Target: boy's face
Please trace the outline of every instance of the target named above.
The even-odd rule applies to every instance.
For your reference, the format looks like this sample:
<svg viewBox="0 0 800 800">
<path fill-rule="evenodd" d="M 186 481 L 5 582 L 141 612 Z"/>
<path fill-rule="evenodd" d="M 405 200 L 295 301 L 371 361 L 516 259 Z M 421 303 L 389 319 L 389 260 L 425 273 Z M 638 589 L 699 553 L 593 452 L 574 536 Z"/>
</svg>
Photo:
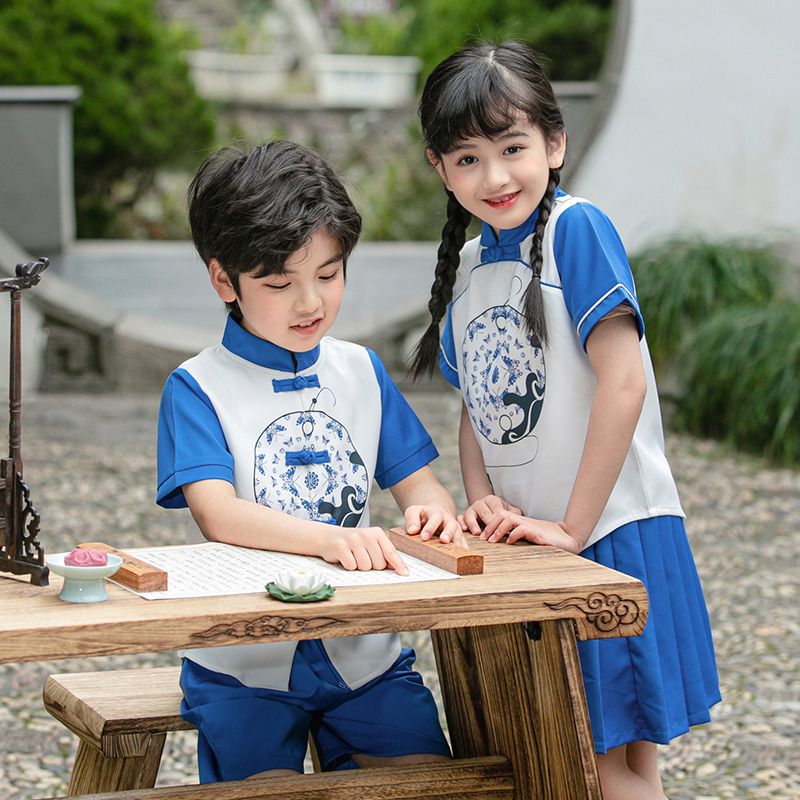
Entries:
<svg viewBox="0 0 800 800">
<path fill-rule="evenodd" d="M 337 317 L 343 297 L 344 281 L 344 268 L 341 247 L 326 229 L 320 229 L 297 251 L 286 261 L 284 273 L 255 278 L 247 274 L 240 275 L 238 295 L 234 290 L 229 278 L 215 258 L 209 264 L 212 284 L 222 300 L 228 302 L 237 301 L 242 314 L 242 325 L 249 333 L 293 352 L 304 352 L 313 349 L 328 331 Z"/>
</svg>

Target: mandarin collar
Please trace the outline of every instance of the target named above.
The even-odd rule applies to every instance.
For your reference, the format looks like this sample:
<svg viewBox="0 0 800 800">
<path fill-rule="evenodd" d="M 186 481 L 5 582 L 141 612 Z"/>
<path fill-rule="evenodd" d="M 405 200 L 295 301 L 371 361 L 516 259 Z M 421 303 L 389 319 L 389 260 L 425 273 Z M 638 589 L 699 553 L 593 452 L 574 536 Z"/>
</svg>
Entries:
<svg viewBox="0 0 800 800">
<path fill-rule="evenodd" d="M 222 340 L 222 345 L 233 354 L 262 367 L 280 371 L 294 373 L 302 371 L 314 365 L 319 357 L 320 347 L 319 343 L 311 350 L 303 352 L 293 352 L 254 335 L 247 331 L 229 315 L 226 324 Z"/>
<path fill-rule="evenodd" d="M 491 226 L 484 222 L 481 229 L 480 243 L 482 247 L 492 250 L 496 248 L 514 248 L 532 234 L 539 216 L 538 206 L 528 218 L 516 228 L 500 230 L 499 235 L 496 234 Z M 564 195 L 564 191 L 559 187 L 555 192 L 554 200 Z"/>
</svg>

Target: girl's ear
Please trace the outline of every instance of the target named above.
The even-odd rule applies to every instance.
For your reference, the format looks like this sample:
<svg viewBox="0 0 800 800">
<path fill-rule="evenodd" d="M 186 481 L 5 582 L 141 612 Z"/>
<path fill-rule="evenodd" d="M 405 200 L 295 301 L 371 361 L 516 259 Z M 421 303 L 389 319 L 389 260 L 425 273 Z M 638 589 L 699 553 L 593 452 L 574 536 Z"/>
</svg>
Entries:
<svg viewBox="0 0 800 800">
<path fill-rule="evenodd" d="M 445 171 L 442 162 L 429 147 L 425 152 L 428 161 L 436 170 L 444 182 L 446 188 L 450 191 L 452 190 Z"/>
<path fill-rule="evenodd" d="M 222 301 L 228 303 L 236 301 L 237 299 L 236 293 L 229 277 L 215 257 L 209 260 L 209 275 L 212 286 Z"/>
<path fill-rule="evenodd" d="M 567 139 L 566 130 L 564 129 L 549 138 L 547 146 L 548 156 L 548 164 L 551 169 L 561 169 L 564 163 Z"/>
</svg>

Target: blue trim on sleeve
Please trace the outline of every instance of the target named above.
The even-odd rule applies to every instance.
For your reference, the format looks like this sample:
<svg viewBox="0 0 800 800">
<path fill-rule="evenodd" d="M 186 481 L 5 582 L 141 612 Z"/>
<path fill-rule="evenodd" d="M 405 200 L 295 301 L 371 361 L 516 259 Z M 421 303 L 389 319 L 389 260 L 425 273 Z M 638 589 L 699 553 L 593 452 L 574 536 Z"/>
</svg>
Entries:
<svg viewBox="0 0 800 800">
<path fill-rule="evenodd" d="M 441 338 L 438 356 L 438 362 L 441 373 L 446 380 L 457 389 L 460 389 L 460 383 L 457 370 L 457 361 L 453 334 L 452 317 L 452 301 L 448 306 Z"/>
<path fill-rule="evenodd" d="M 390 487 L 407 477 L 436 458 L 438 453 L 429 435 L 420 421 L 389 375 L 376 353 L 370 349 L 366 348 L 373 366 L 380 390 L 381 402 L 381 424 L 375 473 L 375 480 L 382 489 Z"/>
<path fill-rule="evenodd" d="M 611 221 L 600 209 L 588 202 L 578 202 L 565 210 L 557 220 L 553 243 L 553 250 L 562 285 L 564 300 L 584 349 L 591 330 L 604 315 L 623 302 L 627 302 L 634 311 L 640 339 L 644 334 L 644 322 L 640 311 L 631 270 L 623 244 Z"/>
<path fill-rule="evenodd" d="M 195 379 L 187 370 L 180 368 L 172 372 L 163 389 L 159 414 L 157 455 L 158 465 L 158 484 L 156 502 L 164 508 L 186 508 L 187 504 L 182 489 L 183 485 L 201 480 L 218 479 L 234 484 L 233 459 L 228 449 L 226 440 L 212 403 Z"/>
<path fill-rule="evenodd" d="M 424 467 L 437 458 L 439 454 L 433 442 L 429 440 L 429 442 L 416 452 L 404 460 L 383 473 L 379 479 L 376 473 L 376 480 L 380 488 L 384 489 L 393 486 L 420 469 Z"/>
</svg>

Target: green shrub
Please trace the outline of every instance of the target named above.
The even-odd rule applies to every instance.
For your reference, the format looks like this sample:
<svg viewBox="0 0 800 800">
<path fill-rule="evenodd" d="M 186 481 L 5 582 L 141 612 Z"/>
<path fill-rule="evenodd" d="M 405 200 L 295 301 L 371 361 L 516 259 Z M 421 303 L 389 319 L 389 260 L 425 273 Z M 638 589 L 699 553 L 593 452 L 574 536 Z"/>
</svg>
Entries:
<svg viewBox="0 0 800 800">
<path fill-rule="evenodd" d="M 656 371 L 663 371 L 693 328 L 718 310 L 739 305 L 762 306 L 773 300 L 782 266 L 777 256 L 766 247 L 757 247 L 736 242 L 712 243 L 694 240 L 674 240 L 650 248 L 631 260 L 639 300 L 645 320 L 647 338 Z"/>
<path fill-rule="evenodd" d="M 602 62 L 611 21 L 611 3 L 607 0 L 464 0 L 398 0 L 396 10 L 388 14 L 363 18 L 340 18 L 339 23 L 342 35 L 338 48 L 342 51 L 390 55 L 416 55 L 423 60 L 422 76 L 427 75 L 439 61 L 469 42 L 477 39 L 499 41 L 509 38 L 521 39 L 552 60 L 552 78 L 556 80 L 588 80 L 596 77 Z"/>
<path fill-rule="evenodd" d="M 696 328 L 680 352 L 679 370 L 684 391 L 674 418 L 674 423 L 691 433 L 727 440 L 738 448 L 764 455 L 778 463 L 800 465 L 800 304 L 785 302 L 770 304 L 760 308 L 739 307 L 720 311 Z"/>
<path fill-rule="evenodd" d="M 188 68 L 181 55 L 187 44 L 186 36 L 160 22 L 153 0 L 5 0 L 0 6 L 0 83 L 11 85 L 80 85 L 83 94 L 74 111 L 74 154 L 76 205 L 80 237 L 102 236 L 110 230 L 117 213 L 132 206 L 152 185 L 157 169 L 189 158 L 194 164 L 213 139 L 213 125 L 208 105 L 198 97 L 189 79 Z"/>
</svg>

